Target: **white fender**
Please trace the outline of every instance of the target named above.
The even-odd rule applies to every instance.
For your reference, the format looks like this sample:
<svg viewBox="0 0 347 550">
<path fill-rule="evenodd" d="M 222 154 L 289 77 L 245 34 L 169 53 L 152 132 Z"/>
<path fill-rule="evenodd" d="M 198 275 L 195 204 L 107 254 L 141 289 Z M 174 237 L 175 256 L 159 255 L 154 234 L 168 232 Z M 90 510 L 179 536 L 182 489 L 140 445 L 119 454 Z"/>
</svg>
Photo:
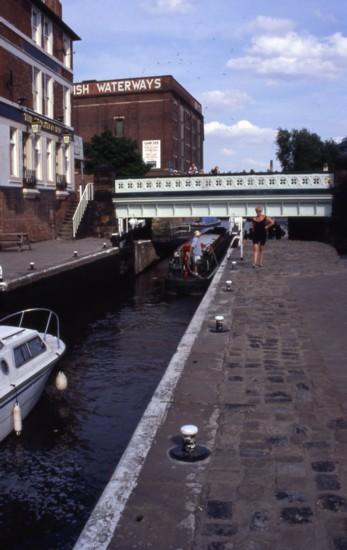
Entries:
<svg viewBox="0 0 347 550">
<path fill-rule="evenodd" d="M 63 371 L 59 371 L 56 377 L 55 383 L 56 387 L 57 390 L 62 391 L 66 390 L 68 385 L 68 383 L 67 378 Z"/>
<path fill-rule="evenodd" d="M 15 432 L 17 436 L 21 435 L 22 429 L 22 415 L 20 406 L 18 402 L 16 402 L 13 409 L 14 429 Z"/>
</svg>

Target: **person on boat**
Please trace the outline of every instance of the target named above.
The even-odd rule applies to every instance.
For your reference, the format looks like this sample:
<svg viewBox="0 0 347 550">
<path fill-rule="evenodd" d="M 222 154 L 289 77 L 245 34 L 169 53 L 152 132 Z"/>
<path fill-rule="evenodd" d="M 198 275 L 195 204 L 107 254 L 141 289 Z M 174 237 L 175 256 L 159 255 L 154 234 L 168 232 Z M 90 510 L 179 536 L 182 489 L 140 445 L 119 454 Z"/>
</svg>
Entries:
<svg viewBox="0 0 347 550">
<path fill-rule="evenodd" d="M 200 239 L 201 235 L 200 231 L 196 230 L 194 233 L 194 236 L 191 243 L 192 260 L 194 271 L 194 273 L 198 274 L 198 267 L 201 261 L 201 257 L 203 252 L 203 245 Z"/>
<path fill-rule="evenodd" d="M 263 263 L 264 249 L 266 241 L 267 235 L 267 230 L 273 226 L 274 224 L 273 220 L 269 217 L 263 214 L 263 210 L 262 207 L 255 207 L 256 215 L 252 220 L 253 224 L 253 268 L 258 267 L 263 268 Z"/>
</svg>

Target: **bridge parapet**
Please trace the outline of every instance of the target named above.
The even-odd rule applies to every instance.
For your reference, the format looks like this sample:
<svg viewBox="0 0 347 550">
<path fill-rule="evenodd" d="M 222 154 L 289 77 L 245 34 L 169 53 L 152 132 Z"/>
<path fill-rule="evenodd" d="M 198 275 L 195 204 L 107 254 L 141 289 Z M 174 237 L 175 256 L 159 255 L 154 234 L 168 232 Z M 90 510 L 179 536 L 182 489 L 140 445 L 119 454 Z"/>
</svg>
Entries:
<svg viewBox="0 0 347 550">
<path fill-rule="evenodd" d="M 115 190 L 116 194 L 136 194 L 141 193 L 145 194 L 162 193 L 191 193 L 195 191 L 230 191 L 235 190 L 239 191 L 266 190 L 270 191 L 281 190 L 308 190 L 312 189 L 319 190 L 327 190 L 332 188 L 334 183 L 334 174 L 325 172 L 321 173 L 273 173 L 251 174 L 241 174 L 177 176 L 150 178 L 140 178 L 120 179 L 115 181 Z"/>
</svg>

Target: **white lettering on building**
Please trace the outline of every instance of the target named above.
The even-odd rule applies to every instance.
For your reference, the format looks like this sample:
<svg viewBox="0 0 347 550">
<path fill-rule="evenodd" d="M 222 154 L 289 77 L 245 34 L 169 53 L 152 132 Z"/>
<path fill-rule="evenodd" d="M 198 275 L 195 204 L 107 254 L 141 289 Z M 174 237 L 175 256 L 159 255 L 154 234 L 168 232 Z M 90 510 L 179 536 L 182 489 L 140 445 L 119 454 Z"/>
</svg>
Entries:
<svg viewBox="0 0 347 550">
<path fill-rule="evenodd" d="M 162 84 L 161 78 L 152 78 L 148 79 L 125 80 L 121 81 L 111 81 L 99 82 L 91 84 L 75 84 L 73 88 L 73 92 L 75 96 L 94 94 L 99 95 L 100 94 L 118 93 L 157 90 L 161 88 Z"/>
<path fill-rule="evenodd" d="M 73 86 L 73 94 L 76 95 L 82 95 L 89 94 L 89 84 L 77 84 Z"/>
</svg>

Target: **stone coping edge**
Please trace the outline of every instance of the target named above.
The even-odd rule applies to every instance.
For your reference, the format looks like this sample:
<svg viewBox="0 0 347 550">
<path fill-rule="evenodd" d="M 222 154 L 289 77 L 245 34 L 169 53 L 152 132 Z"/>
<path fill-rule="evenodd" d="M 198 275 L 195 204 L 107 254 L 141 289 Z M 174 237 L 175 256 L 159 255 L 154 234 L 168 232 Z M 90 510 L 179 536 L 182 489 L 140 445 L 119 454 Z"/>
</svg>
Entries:
<svg viewBox="0 0 347 550">
<path fill-rule="evenodd" d="M 115 470 L 98 501 L 75 545 L 73 550 L 106 550 L 111 541 L 127 502 L 136 485 L 145 460 L 160 426 L 164 422 L 171 404 L 174 391 L 182 373 L 191 350 L 207 314 L 208 309 L 215 295 L 217 287 L 221 279 L 230 254 L 236 249 L 229 249 L 219 267 L 208 289 L 178 345 L 177 350 L 172 357 L 165 372 L 139 422 L 130 441 L 123 454 Z"/>
</svg>

